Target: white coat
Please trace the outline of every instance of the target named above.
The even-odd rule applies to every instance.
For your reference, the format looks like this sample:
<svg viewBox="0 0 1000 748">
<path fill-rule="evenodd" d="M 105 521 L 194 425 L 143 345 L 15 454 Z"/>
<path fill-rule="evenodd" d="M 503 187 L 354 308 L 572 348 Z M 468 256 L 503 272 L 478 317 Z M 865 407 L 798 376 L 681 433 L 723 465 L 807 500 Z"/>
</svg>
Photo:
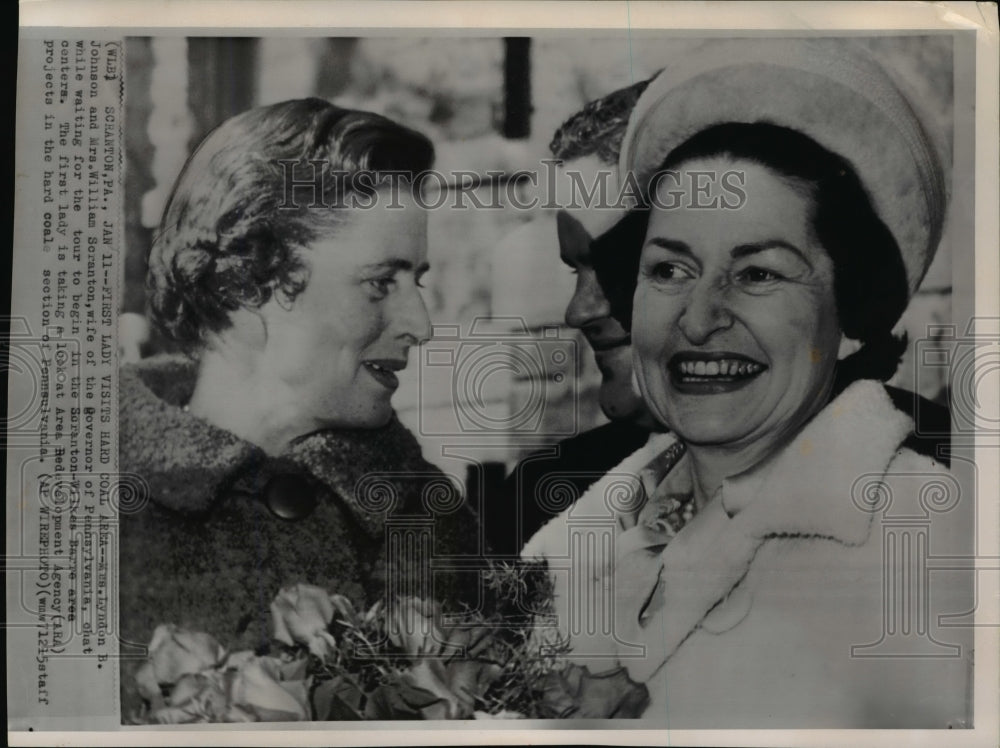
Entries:
<svg viewBox="0 0 1000 748">
<path fill-rule="evenodd" d="M 656 435 L 528 541 L 522 556 L 547 560 L 554 581 L 559 626 L 574 648 L 571 658 L 595 672 L 622 664 L 635 681 L 646 683 L 652 700 L 643 717 L 669 728 L 941 728 L 971 725 L 971 629 L 960 616 L 973 610 L 973 573 L 967 569 L 930 570 L 933 566 L 961 567 L 973 554 L 974 497 L 941 465 L 899 446 L 913 427 L 909 417 L 895 409 L 879 382 L 856 382 L 825 408 L 781 452 L 751 473 L 727 480 L 709 503 L 668 542 L 635 521 L 645 500 L 637 472 L 677 442 L 672 435 Z M 688 457 L 683 456 L 665 478 L 673 494 L 691 490 Z"/>
</svg>

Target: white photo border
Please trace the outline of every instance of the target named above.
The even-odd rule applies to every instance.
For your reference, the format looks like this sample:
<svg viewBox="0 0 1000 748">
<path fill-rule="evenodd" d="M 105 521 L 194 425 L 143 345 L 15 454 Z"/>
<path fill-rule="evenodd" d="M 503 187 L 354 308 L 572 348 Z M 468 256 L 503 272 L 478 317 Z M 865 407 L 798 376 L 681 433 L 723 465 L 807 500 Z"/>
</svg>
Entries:
<svg viewBox="0 0 1000 748">
<path fill-rule="evenodd" d="M 867 2 L 776 3 L 482 2 L 314 2 L 309 0 L 172 2 L 42 0 L 20 4 L 21 35 L 31 38 L 56 29 L 111 31 L 117 35 L 265 35 L 280 30 L 281 35 L 366 35 L 429 32 L 455 35 L 496 34 L 507 29 L 529 34 L 549 30 L 698 31 L 728 35 L 734 32 L 873 32 L 970 31 L 976 33 L 975 122 L 975 308 L 970 312 L 980 319 L 1000 319 L 998 191 L 998 33 L 996 4 L 971 2 L 919 3 Z M 116 732 L 9 732 L 10 745 L 175 745 L 179 744 L 248 745 L 395 745 L 523 744 L 596 743 L 608 745 L 835 745 L 943 745 L 996 745 L 998 741 L 998 628 L 981 626 L 976 629 L 975 729 L 953 731 L 946 736 L 939 731 L 771 730 L 668 731 L 641 729 L 606 729 L 600 721 L 579 721 L 535 731 L 514 723 L 432 723 L 424 727 L 413 723 L 336 726 L 314 724 L 278 731 L 267 725 L 235 730 L 224 727 L 125 728 Z M 979 501 L 978 546 L 984 569 L 995 568 L 1000 557 L 1000 512 L 996 501 Z M 997 444 L 977 442 L 976 456 L 981 494 L 989 495 L 1000 483 Z M 976 615 L 991 622 L 1000 619 L 1000 597 L 994 588 L 981 597 Z M 997 413 L 999 392 L 984 392 L 983 410 Z"/>
</svg>

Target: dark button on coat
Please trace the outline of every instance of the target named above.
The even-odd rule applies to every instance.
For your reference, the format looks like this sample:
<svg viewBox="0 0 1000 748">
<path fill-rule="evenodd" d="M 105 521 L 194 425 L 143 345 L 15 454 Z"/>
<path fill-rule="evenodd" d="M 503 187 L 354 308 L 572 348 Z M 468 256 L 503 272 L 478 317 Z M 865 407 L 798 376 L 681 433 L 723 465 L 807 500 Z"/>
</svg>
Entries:
<svg viewBox="0 0 1000 748">
<path fill-rule="evenodd" d="M 434 557 L 479 554 L 478 520 L 454 487 L 449 498 L 445 474 L 424 460 L 414 436 L 395 419 L 381 430 L 321 431 L 299 439 L 280 458 L 268 457 L 261 449 L 182 410 L 193 389 L 195 366 L 185 358 L 163 355 L 122 369 L 120 380 L 120 469 L 139 485 L 140 495 L 120 512 L 120 617 L 123 658 L 122 668 L 123 718 L 140 705 L 133 678 L 157 624 L 172 623 L 210 633 L 231 650 L 266 647 L 271 629 L 269 605 L 281 587 L 301 582 L 318 585 L 366 605 L 394 591 L 386 585 L 412 590 L 418 564 L 386 560 L 391 534 L 423 534 Z M 434 572 L 432 589 L 424 592 L 447 602 L 475 599 L 469 577 Z"/>
</svg>

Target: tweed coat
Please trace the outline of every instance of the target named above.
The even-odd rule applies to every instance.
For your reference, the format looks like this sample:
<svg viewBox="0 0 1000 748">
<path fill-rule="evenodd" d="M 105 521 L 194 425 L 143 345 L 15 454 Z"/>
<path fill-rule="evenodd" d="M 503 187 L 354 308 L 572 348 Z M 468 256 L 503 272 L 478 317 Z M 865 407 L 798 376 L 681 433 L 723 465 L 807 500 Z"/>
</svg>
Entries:
<svg viewBox="0 0 1000 748">
<path fill-rule="evenodd" d="M 726 480 L 718 493 L 672 538 L 662 530 L 655 505 L 664 497 L 691 494 L 690 459 L 673 435 L 656 435 L 529 541 L 522 556 L 546 559 L 553 577 L 560 622 L 573 647 L 573 659 L 596 672 L 622 664 L 634 680 L 647 684 L 652 699 L 643 717 L 673 728 L 946 728 L 971 724 L 971 629 L 966 613 L 974 609 L 973 574 L 959 562 L 973 557 L 973 498 L 944 467 L 901 446 L 913 422 L 894 407 L 879 382 L 855 382 L 825 408 L 777 455 L 753 472 Z M 638 476 L 667 455 L 674 457 L 654 491 L 645 491 L 637 477 L 625 492 L 628 476 Z M 934 558 L 949 561 L 933 572 Z"/>
<path fill-rule="evenodd" d="M 476 555 L 479 546 L 478 519 L 442 472 L 425 461 L 414 436 L 395 419 L 384 429 L 318 432 L 299 439 L 280 458 L 268 457 L 257 447 L 182 410 L 194 386 L 195 364 L 180 356 L 159 356 L 122 369 L 120 380 L 120 468 L 138 489 L 135 498 L 121 510 L 120 586 L 123 716 L 139 704 L 132 679 L 157 624 L 172 623 L 211 634 L 230 649 L 266 649 L 271 625 L 269 607 L 279 588 L 301 582 L 318 585 L 365 605 L 391 593 L 426 594 L 450 602 L 473 598 L 475 591 L 464 586 L 467 576 L 434 572 L 431 589 L 415 586 L 419 563 L 387 562 L 386 547 L 391 535 L 429 537 L 434 558 Z"/>
</svg>

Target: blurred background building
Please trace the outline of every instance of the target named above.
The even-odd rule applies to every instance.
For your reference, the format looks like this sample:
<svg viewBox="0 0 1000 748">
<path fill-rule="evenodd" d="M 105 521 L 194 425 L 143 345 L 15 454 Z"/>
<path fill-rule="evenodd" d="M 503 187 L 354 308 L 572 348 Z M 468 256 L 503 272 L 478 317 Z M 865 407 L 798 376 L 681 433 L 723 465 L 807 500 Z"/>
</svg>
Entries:
<svg viewBox="0 0 1000 748">
<path fill-rule="evenodd" d="M 126 260 L 123 271 L 122 313 L 143 314 L 146 256 L 169 191 L 189 152 L 211 128 L 230 116 L 254 106 L 305 96 L 320 96 L 343 106 L 376 111 L 428 134 L 436 145 L 438 171 L 512 172 L 539 169 L 555 128 L 589 101 L 653 74 L 702 40 L 681 36 L 604 34 L 585 38 L 563 33 L 539 37 L 200 38 L 164 37 L 127 40 L 126 114 Z M 401 418 L 421 438 L 427 458 L 465 480 L 487 462 L 494 478 L 527 451 L 604 422 L 595 398 L 599 375 L 585 341 L 563 325 L 563 311 L 574 287 L 573 277 L 560 262 L 552 211 L 442 209 L 430 212 L 430 271 L 424 295 L 438 336 L 413 355 L 395 402 Z M 951 144 L 953 127 L 951 41 L 950 37 L 870 37 L 862 41 L 893 71 L 945 143 Z M 940 253 L 902 323 L 912 342 L 895 383 L 947 403 L 946 369 L 915 374 L 912 341 L 926 335 L 927 326 L 950 322 L 951 267 L 947 232 Z M 493 366 L 507 344 L 529 357 L 507 356 L 507 366 Z M 142 345 L 142 356 L 165 349 L 162 341 L 151 339 Z M 487 203 L 494 184 L 505 179 L 494 174 L 480 188 Z M 542 369 L 531 365 L 532 354 L 546 361 Z M 142 327 L 138 317 L 126 316 L 129 325 Z M 478 354 L 482 366 L 467 366 Z"/>
</svg>

